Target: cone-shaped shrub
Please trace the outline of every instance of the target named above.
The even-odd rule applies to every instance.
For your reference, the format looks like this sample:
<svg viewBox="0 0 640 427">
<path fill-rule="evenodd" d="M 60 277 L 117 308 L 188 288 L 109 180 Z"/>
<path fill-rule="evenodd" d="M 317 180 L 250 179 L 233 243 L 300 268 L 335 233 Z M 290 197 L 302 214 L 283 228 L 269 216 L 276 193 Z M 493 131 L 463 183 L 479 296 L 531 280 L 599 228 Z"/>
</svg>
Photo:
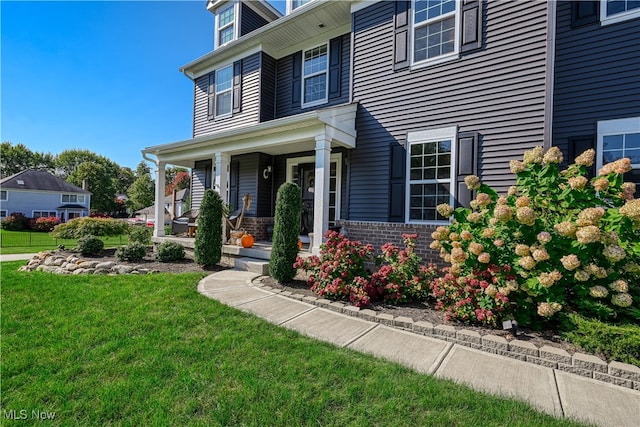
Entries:
<svg viewBox="0 0 640 427">
<path fill-rule="evenodd" d="M 200 208 L 197 223 L 197 230 L 194 253 L 196 263 L 205 266 L 212 266 L 220 262 L 222 251 L 222 201 L 219 194 L 208 188 L 205 192 Z"/>
<path fill-rule="evenodd" d="M 298 250 L 298 239 L 300 219 L 302 207 L 302 201 L 301 190 L 299 186 L 293 183 L 285 183 L 278 189 L 276 201 L 272 250 L 269 266 L 270 273 L 273 278 L 284 283 L 291 281 L 297 272 L 293 266 L 296 261 Z"/>
</svg>

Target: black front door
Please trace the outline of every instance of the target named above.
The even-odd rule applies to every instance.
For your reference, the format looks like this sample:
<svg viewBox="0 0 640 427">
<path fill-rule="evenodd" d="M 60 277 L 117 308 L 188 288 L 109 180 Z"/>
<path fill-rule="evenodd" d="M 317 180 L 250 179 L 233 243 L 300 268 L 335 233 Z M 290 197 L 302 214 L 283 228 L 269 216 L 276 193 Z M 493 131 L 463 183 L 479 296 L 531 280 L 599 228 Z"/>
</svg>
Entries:
<svg viewBox="0 0 640 427">
<path fill-rule="evenodd" d="M 313 231 L 313 220 L 314 216 L 313 212 L 314 202 L 315 178 L 315 163 L 306 163 L 298 165 L 298 183 L 302 190 L 302 201 L 301 230 L 301 234 L 305 235 Z"/>
</svg>

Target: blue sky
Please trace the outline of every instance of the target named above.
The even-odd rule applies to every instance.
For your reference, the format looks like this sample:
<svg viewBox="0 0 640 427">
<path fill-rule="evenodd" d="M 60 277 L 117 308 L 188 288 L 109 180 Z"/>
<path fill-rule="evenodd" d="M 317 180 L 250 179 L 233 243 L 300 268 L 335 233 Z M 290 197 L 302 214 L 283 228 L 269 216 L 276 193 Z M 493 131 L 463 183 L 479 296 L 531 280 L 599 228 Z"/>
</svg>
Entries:
<svg viewBox="0 0 640 427">
<path fill-rule="evenodd" d="M 104 156 L 123 166 L 134 168 L 142 159 L 140 151 L 145 147 L 190 138 L 192 134 L 193 96 L 193 83 L 178 71 L 179 67 L 212 50 L 214 17 L 206 8 L 206 0 L 158 1 L 79 1 L 57 2 L 9 1 L 2 0 L 0 4 L 1 34 L 1 140 L 24 144 L 33 151 L 59 153 L 66 149 L 87 149 Z M 280 10 L 284 10 L 284 2 L 272 2 Z"/>
</svg>

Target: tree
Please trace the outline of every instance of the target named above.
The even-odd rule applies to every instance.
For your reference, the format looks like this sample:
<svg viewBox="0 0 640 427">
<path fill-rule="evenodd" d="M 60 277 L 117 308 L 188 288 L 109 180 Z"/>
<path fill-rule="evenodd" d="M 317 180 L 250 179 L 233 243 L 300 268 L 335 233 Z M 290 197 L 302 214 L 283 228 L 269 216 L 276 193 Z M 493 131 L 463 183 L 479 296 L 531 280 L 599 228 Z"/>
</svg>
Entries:
<svg viewBox="0 0 640 427">
<path fill-rule="evenodd" d="M 121 167 L 119 165 L 107 158 L 87 150 L 69 149 L 62 152 L 55 156 L 55 164 L 58 175 L 64 179 L 72 175 L 75 170 L 83 163 L 90 162 L 103 165 L 109 174 L 113 179 L 117 179 L 119 175 Z"/>
<path fill-rule="evenodd" d="M 134 211 L 150 206 L 154 203 L 155 195 L 155 185 L 150 173 L 150 169 L 144 161 L 141 161 L 136 168 L 136 176 L 135 180 L 128 189 L 127 194 L 129 198 L 128 203 L 130 208 Z M 160 203 L 164 203 L 161 199 Z"/>
<path fill-rule="evenodd" d="M 189 173 L 185 170 L 186 171 L 181 171 L 176 174 L 171 182 L 168 183 L 165 189 L 165 194 L 167 195 L 171 194 L 175 190 L 181 190 L 187 188 L 189 188 L 190 184 L 190 177 Z"/>
<path fill-rule="evenodd" d="M 272 277 L 280 282 L 286 283 L 291 281 L 296 273 L 296 269 L 292 266 L 296 261 L 298 249 L 298 238 L 302 201 L 301 188 L 297 185 L 293 183 L 284 183 L 278 190 L 276 198 L 272 251 L 269 264 L 269 270 Z M 318 236 L 315 238 L 322 238 L 322 236 Z"/>
<path fill-rule="evenodd" d="M 127 167 L 121 167 L 117 179 L 117 186 L 116 190 L 118 194 L 125 194 L 130 186 L 132 185 L 136 178 L 134 172 L 131 168 Z"/>
<path fill-rule="evenodd" d="M 115 199 L 116 189 L 114 184 L 115 180 L 112 174 L 103 164 L 89 161 L 79 164 L 67 179 L 67 181 L 78 186 L 82 186 L 84 181 L 86 182 L 88 191 L 92 192 L 91 199 L 91 209 L 108 214 L 116 209 Z"/>
<path fill-rule="evenodd" d="M 206 189 L 200 208 L 197 222 L 198 228 L 195 241 L 194 253 L 196 262 L 201 265 L 208 267 L 212 266 L 220 262 L 222 251 L 222 200 L 219 194 L 211 189 Z"/>
<path fill-rule="evenodd" d="M 49 153 L 45 153 L 33 152 L 23 144 L 18 144 L 14 145 L 10 142 L 6 141 L 0 145 L 0 176 L 3 178 L 27 169 L 42 170 L 52 172 L 54 171 L 54 157 Z"/>
</svg>

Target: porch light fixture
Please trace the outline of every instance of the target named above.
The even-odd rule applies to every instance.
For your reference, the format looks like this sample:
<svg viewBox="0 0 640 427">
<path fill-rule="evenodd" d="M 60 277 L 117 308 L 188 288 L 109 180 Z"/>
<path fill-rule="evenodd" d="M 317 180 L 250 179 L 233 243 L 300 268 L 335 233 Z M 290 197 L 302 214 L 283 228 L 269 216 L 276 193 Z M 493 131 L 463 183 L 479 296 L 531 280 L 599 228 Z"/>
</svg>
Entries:
<svg viewBox="0 0 640 427">
<path fill-rule="evenodd" d="M 269 179 L 269 177 L 272 172 L 272 166 L 268 165 L 263 171 L 263 175 L 262 173 L 264 179 Z"/>
</svg>

